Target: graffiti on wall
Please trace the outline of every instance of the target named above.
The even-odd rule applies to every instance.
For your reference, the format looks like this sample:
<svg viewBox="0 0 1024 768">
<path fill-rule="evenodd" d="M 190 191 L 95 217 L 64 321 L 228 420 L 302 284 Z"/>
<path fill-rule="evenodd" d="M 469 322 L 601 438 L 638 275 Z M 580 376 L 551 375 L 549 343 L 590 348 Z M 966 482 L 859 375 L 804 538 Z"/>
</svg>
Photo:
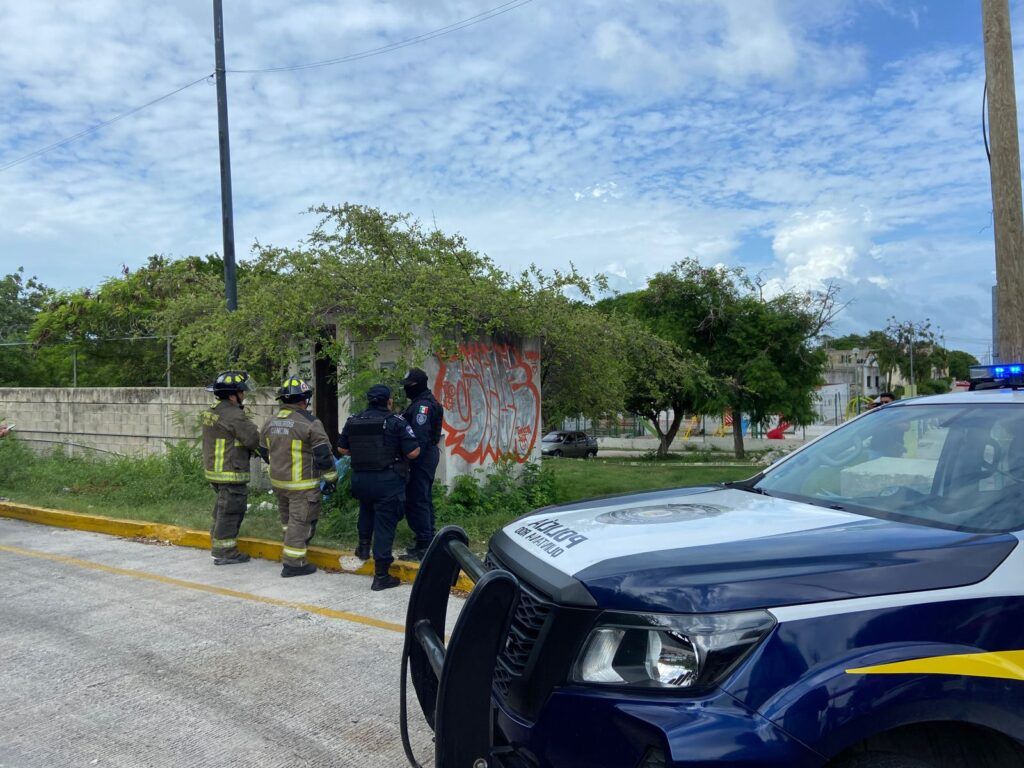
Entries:
<svg viewBox="0 0 1024 768">
<path fill-rule="evenodd" d="M 445 407 L 445 445 L 457 456 L 472 464 L 480 465 L 504 457 L 510 457 L 521 463 L 528 461 L 537 441 L 541 415 L 541 402 L 539 384 L 539 354 L 503 344 L 480 342 L 460 344 L 458 356 L 441 364 L 437 380 L 435 395 Z"/>
</svg>

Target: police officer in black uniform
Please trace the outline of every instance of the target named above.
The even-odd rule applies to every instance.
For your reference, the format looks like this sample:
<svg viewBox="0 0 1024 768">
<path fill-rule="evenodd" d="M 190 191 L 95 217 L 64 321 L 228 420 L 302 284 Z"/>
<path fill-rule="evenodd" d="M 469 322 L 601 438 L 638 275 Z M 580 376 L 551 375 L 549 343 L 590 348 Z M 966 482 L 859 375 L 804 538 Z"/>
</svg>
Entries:
<svg viewBox="0 0 1024 768">
<path fill-rule="evenodd" d="M 405 512 L 409 525 L 415 536 L 415 546 L 408 550 L 403 557 L 410 560 L 422 560 L 434 536 L 435 530 L 435 513 L 432 496 L 433 483 L 440 456 L 439 444 L 441 439 L 444 410 L 429 388 L 427 375 L 422 369 L 412 368 L 402 382 L 406 394 L 411 402 L 402 415 L 415 433 L 421 451 L 419 457 L 411 463 L 406 493 Z"/>
<path fill-rule="evenodd" d="M 402 417 L 390 412 L 393 405 L 390 388 L 382 384 L 371 387 L 367 393 L 368 409 L 347 419 L 339 438 L 338 447 L 340 454 L 351 456 L 351 493 L 360 503 L 360 540 L 372 534 L 372 546 L 376 572 L 370 589 L 377 591 L 399 586 L 400 580 L 388 574 L 393 560 L 392 548 L 397 525 L 403 513 L 408 465 L 407 460 L 415 460 L 421 454 L 415 434 Z M 373 529 L 364 529 L 371 520 Z"/>
</svg>

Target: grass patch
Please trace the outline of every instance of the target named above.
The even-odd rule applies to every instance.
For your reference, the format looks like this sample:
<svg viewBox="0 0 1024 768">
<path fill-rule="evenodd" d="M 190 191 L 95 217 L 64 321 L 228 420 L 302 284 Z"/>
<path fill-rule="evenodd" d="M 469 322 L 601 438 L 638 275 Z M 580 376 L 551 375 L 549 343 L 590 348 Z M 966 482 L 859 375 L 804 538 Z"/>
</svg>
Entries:
<svg viewBox="0 0 1024 768">
<path fill-rule="evenodd" d="M 550 462 L 555 479 L 555 503 L 567 503 L 583 499 L 614 494 L 725 482 L 749 477 L 759 471 L 757 466 L 720 467 L 688 466 L 688 462 L 661 461 L 657 462 L 597 458 L 590 461 L 559 460 Z"/>
<path fill-rule="evenodd" d="M 39 456 L 15 438 L 0 439 L 0 495 L 22 503 L 125 519 L 153 521 L 203 530 L 210 528 L 214 494 L 202 477 L 201 460 L 197 448 L 185 443 L 173 445 L 166 456 L 135 458 L 96 456 L 68 456 L 60 452 Z M 441 486 L 434 488 L 439 527 L 455 523 L 466 529 L 476 549 L 482 550 L 491 534 L 512 519 L 538 507 L 613 494 L 728 481 L 747 477 L 757 472 L 757 466 L 721 467 L 689 466 L 690 462 L 600 458 L 590 461 L 563 459 L 532 465 L 519 472 L 511 465 L 485 477 L 461 477 L 447 496 Z M 346 494 L 344 484 L 327 508 L 313 543 L 347 550 L 356 544 L 356 502 Z M 242 535 L 279 540 L 280 528 L 274 495 L 256 490 L 250 496 L 250 508 L 242 527 Z M 400 523 L 395 547 L 398 552 L 413 541 L 406 523 Z"/>
</svg>

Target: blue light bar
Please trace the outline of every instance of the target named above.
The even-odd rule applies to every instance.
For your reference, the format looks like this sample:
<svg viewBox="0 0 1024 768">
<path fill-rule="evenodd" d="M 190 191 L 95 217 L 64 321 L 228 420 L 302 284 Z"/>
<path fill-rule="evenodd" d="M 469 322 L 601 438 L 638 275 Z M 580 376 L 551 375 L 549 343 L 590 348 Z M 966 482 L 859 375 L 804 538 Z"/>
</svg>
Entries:
<svg viewBox="0 0 1024 768">
<path fill-rule="evenodd" d="M 973 381 L 991 381 L 1014 380 L 1024 383 L 1024 364 L 1020 363 L 1003 364 L 982 366 L 970 366 L 970 379 Z"/>
</svg>

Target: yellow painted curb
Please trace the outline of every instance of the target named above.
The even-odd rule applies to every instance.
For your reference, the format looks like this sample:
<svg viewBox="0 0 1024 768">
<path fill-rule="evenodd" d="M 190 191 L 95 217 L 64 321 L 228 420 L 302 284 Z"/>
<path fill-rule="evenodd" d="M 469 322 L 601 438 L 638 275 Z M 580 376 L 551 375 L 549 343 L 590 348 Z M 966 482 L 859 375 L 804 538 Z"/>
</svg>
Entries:
<svg viewBox="0 0 1024 768">
<path fill-rule="evenodd" d="M 182 546 L 208 550 L 210 546 L 210 533 L 166 524 L 118 519 L 102 516 L 37 507 L 11 502 L 0 502 L 0 516 L 38 524 L 99 533 L 126 538 L 144 538 Z M 364 561 L 334 549 L 310 546 L 307 553 L 307 560 L 321 568 L 353 574 L 373 576 L 373 560 Z M 253 557 L 273 561 L 281 561 L 282 542 L 240 536 L 237 540 L 238 549 Z M 418 564 L 396 560 L 389 571 L 404 582 L 412 584 L 418 573 Z M 472 583 L 463 573 L 456 585 L 457 589 L 468 591 L 472 590 Z"/>
</svg>

